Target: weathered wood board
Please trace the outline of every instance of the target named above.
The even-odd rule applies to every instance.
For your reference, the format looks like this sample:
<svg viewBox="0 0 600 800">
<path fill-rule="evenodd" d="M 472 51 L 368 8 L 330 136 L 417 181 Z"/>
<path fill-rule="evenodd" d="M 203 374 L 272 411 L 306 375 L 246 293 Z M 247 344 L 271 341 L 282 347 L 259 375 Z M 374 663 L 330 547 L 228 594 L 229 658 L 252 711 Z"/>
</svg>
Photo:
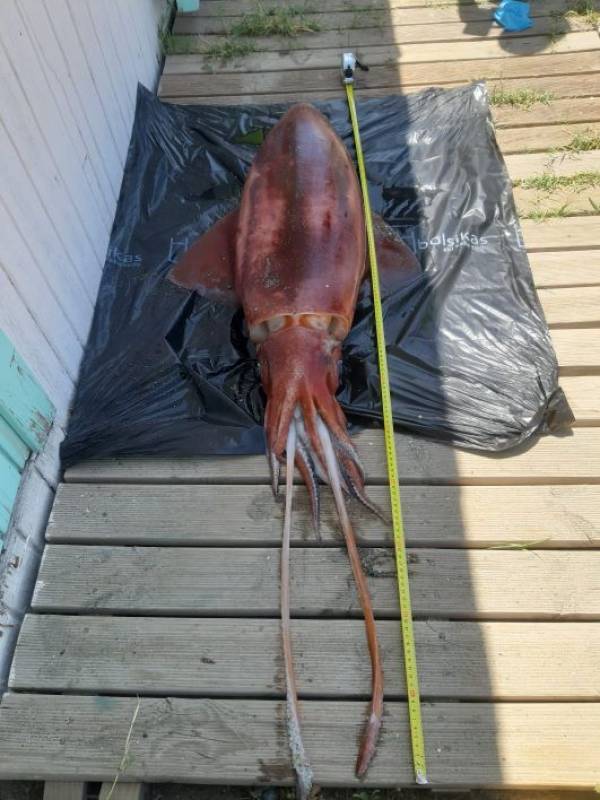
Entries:
<svg viewBox="0 0 600 800">
<path fill-rule="evenodd" d="M 396 65 L 371 66 L 369 72 L 357 75 L 357 90 L 361 95 L 365 89 L 386 87 L 396 92 L 419 86 L 424 87 L 493 79 L 500 80 L 519 79 L 527 86 L 525 79 L 573 74 L 582 75 L 600 70 L 600 53 L 591 38 L 589 51 L 525 56 L 518 58 L 479 58 L 469 50 L 469 59 L 461 61 L 434 61 L 427 63 L 402 63 L 402 70 Z M 159 85 L 159 94 L 166 99 L 209 97 L 218 98 L 217 103 L 242 103 L 236 96 L 255 96 L 254 102 L 269 102 L 269 95 L 287 95 L 288 100 L 297 99 L 299 94 L 315 91 L 334 90 L 340 94 L 339 66 L 331 68 L 323 69 L 253 72 L 249 70 L 214 74 L 197 73 L 164 75 Z M 186 102 L 199 102 L 196 98 Z"/>
<path fill-rule="evenodd" d="M 70 612 L 260 617 L 279 614 L 279 548 L 229 548 L 68 546 L 48 545 L 45 550 L 32 602 L 33 609 L 39 612 Z M 410 549 L 408 555 L 413 611 L 417 618 L 486 619 L 600 619 L 600 551 L 565 551 L 524 549 L 448 550 L 450 549 Z M 361 614 L 346 553 L 343 548 L 294 548 L 291 553 L 291 612 L 295 617 L 356 616 Z M 398 596 L 392 548 L 366 548 L 360 553 L 377 617 L 394 618 L 398 616 Z"/>
<path fill-rule="evenodd" d="M 154 698 L 28 694 L 5 695 L 0 716 L 0 752 L 7 754 L 2 771 L 7 778 L 58 779 L 71 772 L 74 764 L 92 780 L 111 780 L 122 756 L 125 740 L 139 702 L 139 711 L 132 735 L 127 780 L 247 784 L 293 784 L 293 776 L 284 728 L 284 705 L 282 701 Z M 588 788 L 596 783 L 600 758 L 600 703 L 426 703 L 423 709 L 429 777 L 433 787 L 559 787 Z M 306 744 L 319 786 L 357 786 L 354 769 L 357 745 L 366 709 L 364 701 L 303 701 L 301 707 Z M 407 715 L 403 702 L 386 703 L 386 714 L 379 749 L 362 786 L 412 786 Z"/>
<path fill-rule="evenodd" d="M 46 535 L 49 542 L 71 544 L 204 546 L 227 545 L 245 547 L 280 545 L 283 511 L 281 499 L 275 501 L 269 486 L 61 484 Z M 420 547 L 486 548 L 515 543 L 543 548 L 570 549 L 600 547 L 600 485 L 554 485 L 550 486 L 519 486 L 453 487 L 407 486 L 402 489 L 402 507 L 408 545 Z M 340 544 L 341 539 L 330 492 L 324 488 L 320 533 L 312 528 L 307 494 L 303 486 L 295 488 L 292 546 L 328 546 Z M 359 543 L 371 546 L 390 546 L 393 542 L 391 528 L 354 501 L 350 505 Z M 387 514 L 389 489 L 383 486 L 370 488 L 370 496 Z"/>
<path fill-rule="evenodd" d="M 83 692 L 224 697 L 285 697 L 285 686 L 281 665 L 279 620 L 269 619 L 203 619 L 37 615 L 31 614 L 26 618 L 12 669 L 10 687 L 18 691 Z M 600 624 L 596 622 L 564 622 L 560 624 L 533 622 L 456 622 L 429 620 L 415 623 L 415 630 L 421 692 L 424 699 L 505 700 L 596 700 L 600 660 Z M 299 694 L 304 698 L 367 698 L 370 690 L 370 670 L 362 620 L 293 620 L 292 629 Z M 378 620 L 377 627 L 382 650 L 386 699 L 403 699 L 406 693 L 398 621 Z"/>
<path fill-rule="evenodd" d="M 404 434 L 396 434 L 400 481 L 404 484 L 458 484 L 463 485 L 518 484 L 600 483 L 600 428 L 575 428 L 562 437 L 546 436 L 502 454 L 484 454 L 456 449 L 421 438 Z M 270 483 L 270 476 L 265 456 L 157 459 L 140 457 L 124 459 L 89 460 L 66 470 L 66 482 L 151 483 L 171 482 L 196 483 Z M 355 441 L 370 484 L 388 484 L 382 431 L 370 429 L 357 434 Z"/>
</svg>

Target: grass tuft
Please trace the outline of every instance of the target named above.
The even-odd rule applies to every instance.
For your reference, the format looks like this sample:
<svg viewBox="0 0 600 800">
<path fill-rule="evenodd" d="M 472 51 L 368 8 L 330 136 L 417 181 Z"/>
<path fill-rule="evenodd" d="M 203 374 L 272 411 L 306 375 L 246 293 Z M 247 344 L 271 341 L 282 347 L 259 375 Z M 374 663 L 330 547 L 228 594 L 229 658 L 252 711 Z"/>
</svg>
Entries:
<svg viewBox="0 0 600 800">
<path fill-rule="evenodd" d="M 600 149 L 600 132 L 595 131 L 590 128 L 581 133 L 575 134 L 569 143 L 558 149 L 558 152 L 577 154 L 587 151 Z"/>
<path fill-rule="evenodd" d="M 518 184 L 524 189 L 533 189 L 550 194 L 558 190 L 567 188 L 581 190 L 600 186 L 600 172 L 596 171 L 582 172 L 567 176 L 558 176 L 550 173 L 546 173 L 521 180 Z"/>
<path fill-rule="evenodd" d="M 250 40 L 241 41 L 235 38 L 228 38 L 200 51 L 209 59 L 217 60 L 224 62 L 256 52 L 256 45 Z"/>
<path fill-rule="evenodd" d="M 232 25 L 229 32 L 234 37 L 259 37 L 280 36 L 290 38 L 296 37 L 302 34 L 318 32 L 321 28 L 317 20 L 309 16 L 312 9 L 307 6 L 291 6 L 267 8 L 258 5 L 255 11 L 244 15 L 239 22 Z"/>
<path fill-rule="evenodd" d="M 593 0 L 576 0 L 572 5 L 572 7 L 564 13 L 564 18 L 575 18 L 594 28 L 600 26 L 600 12 L 598 7 L 598 3 Z"/>
<path fill-rule="evenodd" d="M 523 88 L 511 90 L 505 90 L 500 87 L 495 87 L 490 94 L 490 104 L 496 106 L 509 106 L 521 109 L 528 110 L 536 104 L 541 103 L 547 105 L 555 98 L 554 94 L 551 92 Z"/>
<path fill-rule="evenodd" d="M 544 209 L 540 208 L 533 209 L 526 213 L 519 214 L 522 219 L 529 219 L 538 222 L 543 222 L 549 219 L 566 217 L 569 216 L 568 209 L 570 204 L 567 203 L 557 208 Z"/>
</svg>

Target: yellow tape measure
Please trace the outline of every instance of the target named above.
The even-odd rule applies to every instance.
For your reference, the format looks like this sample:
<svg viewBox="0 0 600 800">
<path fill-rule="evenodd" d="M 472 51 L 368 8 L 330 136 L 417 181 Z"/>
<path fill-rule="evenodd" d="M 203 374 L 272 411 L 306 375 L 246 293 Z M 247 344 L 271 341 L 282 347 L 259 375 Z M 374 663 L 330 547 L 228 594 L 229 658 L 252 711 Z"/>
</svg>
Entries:
<svg viewBox="0 0 600 800">
<path fill-rule="evenodd" d="M 353 91 L 353 73 L 356 60 L 352 54 L 346 53 L 343 58 L 342 70 L 354 136 L 360 182 L 363 198 L 375 320 L 378 363 L 380 376 L 384 434 L 389 482 L 401 621 L 401 625 L 414 772 L 416 783 L 427 784 L 426 761 L 411 604 L 404 530 L 400 498 L 391 399 L 380 286 L 368 187 Z"/>
</svg>

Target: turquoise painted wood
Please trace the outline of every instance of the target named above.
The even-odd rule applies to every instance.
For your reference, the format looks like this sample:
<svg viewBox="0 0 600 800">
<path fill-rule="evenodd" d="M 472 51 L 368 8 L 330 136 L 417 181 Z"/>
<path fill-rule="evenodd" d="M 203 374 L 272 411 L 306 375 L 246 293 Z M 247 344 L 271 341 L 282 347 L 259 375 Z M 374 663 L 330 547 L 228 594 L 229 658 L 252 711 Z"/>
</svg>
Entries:
<svg viewBox="0 0 600 800">
<path fill-rule="evenodd" d="M 1 416 L 0 419 L 0 453 L 4 454 L 20 472 L 23 468 L 29 455 L 30 451 L 26 444 Z"/>
<path fill-rule="evenodd" d="M 4 452 L 0 452 L 0 540 L 8 528 L 11 513 L 14 501 L 18 490 L 21 477 L 21 472 Z"/>
<path fill-rule="evenodd" d="M 14 503 L 19 487 L 23 470 L 30 453 L 41 450 L 47 438 L 55 413 L 54 407 L 38 384 L 8 338 L 0 330 L 0 546 L 8 528 Z"/>
<path fill-rule="evenodd" d="M 0 330 L 0 415 L 31 450 L 38 451 L 43 447 L 54 418 L 55 408 L 35 380 L 32 374 L 7 337 Z"/>
<path fill-rule="evenodd" d="M 198 11 L 199 7 L 199 0 L 177 0 L 177 8 L 179 12 L 189 12 Z"/>
</svg>

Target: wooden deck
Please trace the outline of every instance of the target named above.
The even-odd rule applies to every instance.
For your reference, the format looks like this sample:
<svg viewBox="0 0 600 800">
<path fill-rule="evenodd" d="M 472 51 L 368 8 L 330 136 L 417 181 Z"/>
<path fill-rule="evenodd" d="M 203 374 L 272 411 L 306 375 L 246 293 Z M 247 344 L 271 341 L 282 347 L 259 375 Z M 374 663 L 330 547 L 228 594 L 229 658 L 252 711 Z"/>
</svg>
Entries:
<svg viewBox="0 0 600 800">
<path fill-rule="evenodd" d="M 83 463 L 68 470 L 59 489 L 47 535 L 47 545 L 31 609 L 20 635 L 10 685 L 0 707 L 0 778 L 23 777 L 53 781 L 112 780 L 131 741 L 121 780 L 291 784 L 293 780 L 285 732 L 277 599 L 282 507 L 271 497 L 264 458 L 126 459 Z M 544 438 L 509 455 L 491 457 L 455 450 L 406 435 L 397 435 L 406 522 L 430 778 L 434 787 L 530 787 L 593 788 L 600 781 L 600 187 L 563 186 L 556 196 L 517 186 L 517 204 L 527 214 L 568 205 L 546 222 L 523 219 L 523 230 L 539 294 L 553 333 L 564 387 L 578 420 L 571 436 Z M 368 4 L 330 0 L 315 17 L 321 31 L 290 40 L 256 39 L 257 52 L 223 63 L 193 54 L 168 56 L 159 92 L 167 101 L 199 103 L 257 103 L 342 96 L 338 73 L 341 50 L 353 47 L 371 71 L 358 74 L 358 96 L 415 91 L 430 85 L 452 86 L 482 77 L 504 94 L 520 88 L 551 94 L 528 109 L 498 104 L 494 110 L 499 142 L 515 182 L 548 171 L 565 176 L 600 172 L 600 41 L 596 29 L 566 12 L 564 0 L 533 0 L 535 27 L 524 35 L 504 36 L 489 21 L 492 6 L 431 0 L 373 0 Z M 369 688 L 368 659 L 350 571 L 333 519 L 333 506 L 326 501 L 321 541 L 312 533 L 304 490 L 299 488 L 292 556 L 293 631 L 307 746 L 319 785 L 354 785 L 353 766 Z M 357 508 L 355 513 L 383 645 L 387 701 L 382 739 L 365 786 L 408 786 L 412 780 L 390 530 Z M 224 30 L 255 5 L 247 0 L 203 0 L 200 13 L 177 19 L 175 29 L 190 49 L 222 43 Z M 386 503 L 386 473 L 381 433 L 365 432 L 357 438 L 375 500 Z"/>
</svg>

